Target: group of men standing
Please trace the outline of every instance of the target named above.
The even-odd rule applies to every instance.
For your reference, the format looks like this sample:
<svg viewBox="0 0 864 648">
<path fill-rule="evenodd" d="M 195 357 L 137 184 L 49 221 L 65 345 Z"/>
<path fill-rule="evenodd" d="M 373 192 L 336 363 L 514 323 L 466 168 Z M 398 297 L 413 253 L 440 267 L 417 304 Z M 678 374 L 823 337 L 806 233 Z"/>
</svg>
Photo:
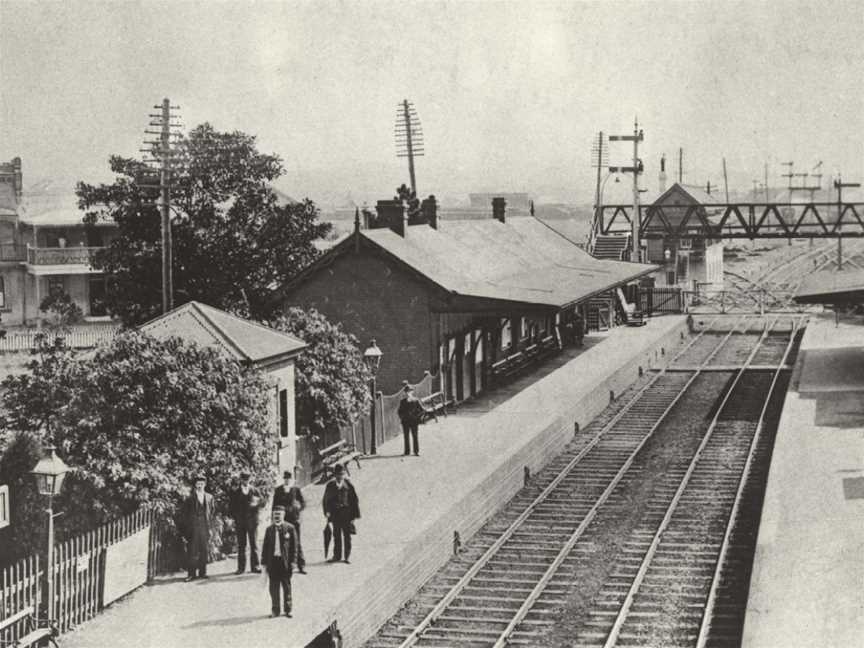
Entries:
<svg viewBox="0 0 864 648">
<path fill-rule="evenodd" d="M 271 498 L 271 523 L 265 531 L 259 559 L 257 540 L 260 509 L 264 506 L 265 501 L 258 489 L 251 484 L 251 474 L 247 472 L 240 473 L 237 485 L 229 493 L 230 512 L 234 520 L 238 546 L 236 574 L 246 572 L 248 550 L 250 571 L 260 574 L 262 565 L 268 574 L 271 603 L 271 616 L 280 616 L 280 590 L 283 596 L 281 609 L 286 616 L 291 617 L 292 603 L 291 584 L 292 566 L 296 564 L 298 573 L 305 574 L 305 559 L 301 538 L 301 514 L 306 505 L 301 489 L 295 485 L 290 471 L 284 471 L 282 484 L 275 489 Z M 354 521 L 360 517 L 359 502 L 354 486 L 345 476 L 344 466 L 338 465 L 334 468 L 334 477 L 326 485 L 322 505 L 327 521 L 325 528 L 325 557 L 330 535 L 333 540 L 333 556 L 328 562 L 343 561 L 348 564 L 352 548 L 351 535 L 355 532 Z M 210 527 L 215 510 L 213 496 L 205 491 L 206 479 L 203 475 L 196 475 L 194 490 L 184 503 L 183 514 L 187 544 L 187 581 L 206 577 Z"/>
</svg>

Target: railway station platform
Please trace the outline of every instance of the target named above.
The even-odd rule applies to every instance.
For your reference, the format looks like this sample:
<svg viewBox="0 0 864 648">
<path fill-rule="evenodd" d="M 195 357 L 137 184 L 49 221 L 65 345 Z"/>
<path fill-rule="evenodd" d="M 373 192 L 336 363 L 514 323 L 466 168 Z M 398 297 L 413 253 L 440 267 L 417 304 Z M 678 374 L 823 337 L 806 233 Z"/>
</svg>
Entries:
<svg viewBox="0 0 864 648">
<path fill-rule="evenodd" d="M 864 636 L 864 452 L 864 320 L 835 323 L 831 313 L 812 317 L 803 338 L 778 428 L 760 524 L 742 643 L 745 648 L 843 648 L 860 645 Z"/>
<path fill-rule="evenodd" d="M 622 327 L 586 338 L 586 348 L 551 360 L 537 373 L 491 393 L 436 421 L 420 426 L 420 457 L 403 457 L 401 437 L 384 442 L 376 456 L 363 458 L 361 469 L 351 468 L 351 479 L 358 491 L 361 513 L 350 564 L 325 562 L 322 538 L 324 519 L 321 509 L 322 484 L 303 488 L 308 505 L 301 522 L 308 574 L 293 576 L 294 618 L 270 618 L 266 576 L 252 574 L 234 575 L 235 562 L 229 559 L 209 566 L 210 579 L 185 583 L 182 574 L 163 577 L 133 593 L 75 631 L 61 638 L 64 648 L 143 646 L 157 648 L 251 646 L 306 647 L 335 621 L 347 648 L 360 646 L 452 556 L 455 531 L 466 541 L 523 486 L 525 466 L 534 474 L 563 448 L 573 435 L 575 421 L 584 426 L 609 404 L 610 392 L 621 393 L 651 366 L 660 366 L 687 333 L 685 316 L 664 316 L 640 328 Z"/>
</svg>

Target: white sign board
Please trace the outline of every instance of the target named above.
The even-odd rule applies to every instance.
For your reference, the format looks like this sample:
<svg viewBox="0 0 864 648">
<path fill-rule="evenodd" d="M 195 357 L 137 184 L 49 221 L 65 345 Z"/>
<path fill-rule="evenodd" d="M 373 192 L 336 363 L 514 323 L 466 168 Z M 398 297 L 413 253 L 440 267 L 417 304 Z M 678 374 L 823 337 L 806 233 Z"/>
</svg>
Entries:
<svg viewBox="0 0 864 648">
<path fill-rule="evenodd" d="M 0 485 L 0 529 L 10 525 L 9 494 L 9 489 L 8 485 Z"/>
<path fill-rule="evenodd" d="M 106 550 L 104 597 L 104 605 L 108 604 L 130 592 L 146 582 L 147 578 L 147 568 L 150 526 L 149 525 L 119 542 L 108 546 Z"/>
</svg>

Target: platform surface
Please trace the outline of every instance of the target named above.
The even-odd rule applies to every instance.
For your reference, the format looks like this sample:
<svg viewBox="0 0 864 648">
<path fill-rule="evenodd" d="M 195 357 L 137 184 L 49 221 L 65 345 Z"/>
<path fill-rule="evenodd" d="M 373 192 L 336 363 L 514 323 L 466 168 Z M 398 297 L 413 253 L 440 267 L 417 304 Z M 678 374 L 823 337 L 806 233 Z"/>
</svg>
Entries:
<svg viewBox="0 0 864 648">
<path fill-rule="evenodd" d="M 381 445 L 378 456 L 362 460 L 361 470 L 352 465 L 351 478 L 359 494 L 361 513 L 350 564 L 329 564 L 324 561 L 322 537 L 324 518 L 321 509 L 322 485 L 303 488 L 308 505 L 301 521 L 308 575 L 293 576 L 294 618 L 269 618 L 269 599 L 265 575 L 234 575 L 235 562 L 227 560 L 208 566 L 209 580 L 184 583 L 182 574 L 161 578 L 130 595 L 75 631 L 62 637 L 63 648 L 142 646 L 164 648 L 243 646 L 274 646 L 303 648 L 333 621 L 352 598 L 364 599 L 377 589 L 399 585 L 375 580 L 384 565 L 398 559 L 400 549 L 427 533 L 451 507 L 497 469 L 538 430 L 597 384 L 598 377 L 612 373 L 683 327 L 684 316 L 654 318 L 643 328 L 620 327 L 604 334 L 586 338 L 587 345 L 565 363 L 562 359 L 536 377 L 480 398 L 447 417 L 420 427 L 421 457 L 403 457 L 401 436 Z"/>
<path fill-rule="evenodd" d="M 811 319 L 804 336 L 780 422 L 769 476 L 755 556 L 742 645 L 747 648 L 844 648 L 864 645 L 864 393 L 864 363 L 860 363 L 864 349 L 864 323 L 849 321 L 836 326 L 830 314 Z"/>
</svg>

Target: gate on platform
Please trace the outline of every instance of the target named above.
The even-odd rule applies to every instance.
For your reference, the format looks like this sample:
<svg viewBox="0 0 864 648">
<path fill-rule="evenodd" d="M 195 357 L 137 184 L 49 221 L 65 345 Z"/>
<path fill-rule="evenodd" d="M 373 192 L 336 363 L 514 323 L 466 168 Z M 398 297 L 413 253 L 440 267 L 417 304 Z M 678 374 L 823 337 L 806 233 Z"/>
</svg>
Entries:
<svg viewBox="0 0 864 648">
<path fill-rule="evenodd" d="M 679 287 L 646 287 L 640 288 L 639 297 L 639 307 L 642 312 L 649 315 L 657 314 L 680 313 L 684 312 L 684 302 L 682 289 Z"/>
</svg>

